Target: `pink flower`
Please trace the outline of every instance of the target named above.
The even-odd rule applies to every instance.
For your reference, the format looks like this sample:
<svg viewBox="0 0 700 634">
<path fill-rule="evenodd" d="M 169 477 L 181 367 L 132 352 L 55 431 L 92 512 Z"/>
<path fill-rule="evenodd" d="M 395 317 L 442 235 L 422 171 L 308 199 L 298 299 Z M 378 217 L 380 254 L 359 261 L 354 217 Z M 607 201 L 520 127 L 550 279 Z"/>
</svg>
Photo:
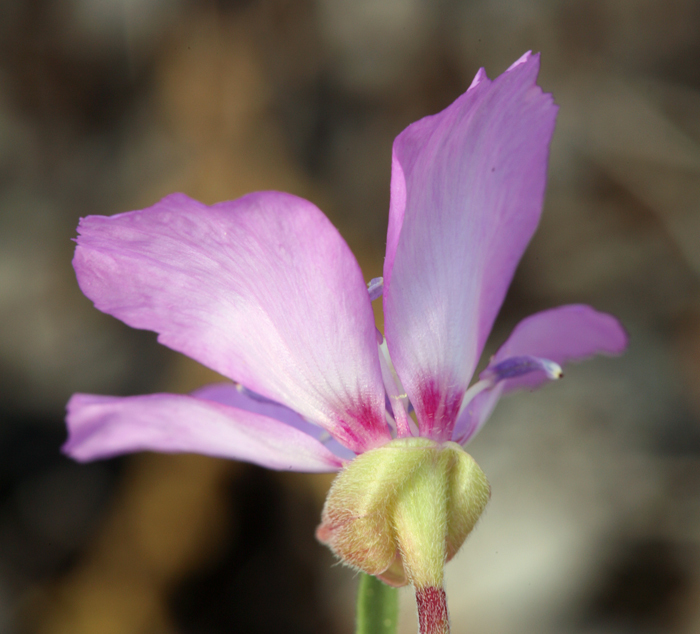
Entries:
<svg viewBox="0 0 700 634">
<path fill-rule="evenodd" d="M 190 395 L 157 394 L 124 398 L 75 394 L 68 405 L 69 438 L 63 451 L 81 462 L 133 451 L 195 452 L 253 462 L 270 468 L 320 472 L 339 470 L 354 456 L 383 446 L 394 439 L 418 436 L 442 443 L 450 440 L 464 446 L 483 425 L 500 396 L 520 388 L 532 389 L 561 374 L 561 365 L 599 353 L 618 354 L 628 341 L 617 319 L 580 304 L 539 312 L 520 323 L 471 388 L 472 375 L 517 265 L 539 221 L 545 188 L 548 152 L 558 107 L 536 84 L 540 58 L 527 54 L 493 82 L 480 70 L 467 92 L 441 113 L 413 123 L 397 137 L 393 147 L 390 214 L 383 282 L 385 340 L 375 329 L 370 297 L 382 294 L 382 280 L 372 281 L 369 294 L 358 264 L 337 230 L 311 202 L 281 192 L 259 192 L 208 207 L 181 194 L 170 195 L 150 208 L 109 217 L 90 216 L 81 220 L 74 264 L 81 290 L 101 309 L 133 327 L 157 331 L 160 342 L 227 376 L 234 382 L 206 387 Z M 408 415 L 412 406 L 418 425 Z"/>
</svg>

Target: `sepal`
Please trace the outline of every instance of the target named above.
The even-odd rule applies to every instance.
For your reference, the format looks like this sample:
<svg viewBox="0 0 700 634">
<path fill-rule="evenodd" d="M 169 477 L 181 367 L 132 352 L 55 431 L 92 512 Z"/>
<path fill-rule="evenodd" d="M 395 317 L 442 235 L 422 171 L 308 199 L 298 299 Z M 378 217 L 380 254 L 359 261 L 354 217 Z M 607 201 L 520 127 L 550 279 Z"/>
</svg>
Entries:
<svg viewBox="0 0 700 634">
<path fill-rule="evenodd" d="M 485 476 L 474 460 L 457 444 L 450 442 L 440 443 L 424 438 L 409 437 L 394 440 L 379 448 L 363 453 L 346 466 L 334 481 L 325 504 L 317 537 L 331 548 L 339 558 L 349 565 L 376 576 L 392 586 L 403 586 L 410 582 L 417 587 L 442 587 L 443 565 L 455 555 L 483 512 L 490 495 L 490 489 Z"/>
</svg>

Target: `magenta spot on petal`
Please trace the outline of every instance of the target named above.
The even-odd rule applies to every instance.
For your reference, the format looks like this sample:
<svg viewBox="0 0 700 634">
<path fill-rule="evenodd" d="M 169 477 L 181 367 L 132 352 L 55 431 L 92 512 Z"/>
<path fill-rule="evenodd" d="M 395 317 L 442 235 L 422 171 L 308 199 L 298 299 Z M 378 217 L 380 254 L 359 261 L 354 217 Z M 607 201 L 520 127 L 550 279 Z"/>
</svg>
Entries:
<svg viewBox="0 0 700 634">
<path fill-rule="evenodd" d="M 446 392 L 437 384 L 433 381 L 426 382 L 421 391 L 419 401 L 415 405 L 420 427 L 420 435 L 439 441 L 445 441 L 450 439 L 465 390 L 457 390 L 451 389 Z"/>
<path fill-rule="evenodd" d="M 341 432 L 334 435 L 344 445 L 356 453 L 360 453 L 379 446 L 391 440 L 387 425 L 382 413 L 369 402 L 360 401 L 356 403 L 346 411 L 345 416 L 340 416 L 338 422 Z"/>
</svg>

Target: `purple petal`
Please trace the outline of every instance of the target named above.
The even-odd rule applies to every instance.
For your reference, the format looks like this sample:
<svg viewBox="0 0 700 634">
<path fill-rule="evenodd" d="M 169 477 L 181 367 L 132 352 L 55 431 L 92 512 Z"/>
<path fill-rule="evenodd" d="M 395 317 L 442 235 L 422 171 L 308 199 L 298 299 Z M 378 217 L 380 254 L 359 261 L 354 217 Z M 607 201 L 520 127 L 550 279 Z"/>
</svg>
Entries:
<svg viewBox="0 0 700 634">
<path fill-rule="evenodd" d="M 617 355 L 624 351 L 628 343 L 628 337 L 624 329 L 616 318 L 608 314 L 599 312 L 587 305 L 565 305 L 529 316 L 518 324 L 505 344 L 498 350 L 481 376 L 486 379 L 493 378 L 494 368 L 503 367 L 513 360 L 528 358 L 544 359 L 562 366 L 570 362 L 579 362 L 597 354 Z M 545 363 L 543 368 L 508 378 L 504 374 L 495 386 L 480 393 L 467 405 L 459 417 L 453 435 L 454 441 L 463 444 L 469 441 L 482 427 L 490 415 L 500 397 L 518 389 L 533 389 L 550 379 Z"/>
<path fill-rule="evenodd" d="M 524 355 L 529 355 L 553 361 L 562 367 L 567 363 L 581 361 L 598 354 L 616 355 L 622 353 L 627 346 L 629 336 L 616 318 L 606 313 L 599 312 L 587 305 L 566 305 L 534 314 L 526 318 L 517 325 L 508 339 L 491 360 L 489 367 L 493 367 L 507 359 Z M 532 389 L 547 381 L 548 377 L 544 371 L 537 371 L 504 380 L 504 393 L 523 388 Z"/>
<path fill-rule="evenodd" d="M 549 143 L 553 132 L 557 108 L 536 84 L 540 58 L 528 54 L 504 74 L 491 82 L 481 70 L 469 90 L 443 112 L 412 124 L 394 142 L 389 226 L 384 274 L 384 302 L 386 337 L 395 367 L 417 412 L 422 435 L 448 440 L 463 396 L 519 260 L 539 221 L 544 194 Z"/>
<path fill-rule="evenodd" d="M 500 383 L 495 386 L 480 393 L 473 399 L 459 415 L 454 430 L 452 440 L 459 444 L 464 445 L 470 441 L 483 426 L 490 416 L 503 393 L 503 384 Z"/>
<path fill-rule="evenodd" d="M 74 264 L 81 289 L 101 309 L 133 327 L 158 331 L 160 342 L 187 355 L 263 395 L 289 407 L 325 429 L 350 449 L 360 452 L 390 440 L 384 413 L 384 397 L 371 304 L 358 263 L 337 230 L 313 204 L 295 196 L 276 192 L 261 192 L 208 207 L 181 194 L 171 195 L 150 208 L 109 217 L 91 216 L 81 220 Z"/>
<path fill-rule="evenodd" d="M 127 397 L 115 397 L 84 394 L 75 394 L 69 402 L 67 419 L 69 438 L 63 448 L 64 452 L 79 461 L 87 461 L 137 451 L 153 451 L 171 453 L 188 452 L 247 461 L 272 469 L 318 472 L 337 471 L 344 463 L 319 441 L 300 430 L 270 417 L 187 395 L 161 394 Z"/>
</svg>

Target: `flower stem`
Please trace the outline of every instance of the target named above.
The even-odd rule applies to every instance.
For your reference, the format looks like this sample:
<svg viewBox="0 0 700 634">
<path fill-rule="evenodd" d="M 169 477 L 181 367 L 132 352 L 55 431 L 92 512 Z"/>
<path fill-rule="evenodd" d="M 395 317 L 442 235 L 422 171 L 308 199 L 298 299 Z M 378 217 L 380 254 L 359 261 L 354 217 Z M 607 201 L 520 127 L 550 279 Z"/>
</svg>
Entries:
<svg viewBox="0 0 700 634">
<path fill-rule="evenodd" d="M 388 586 L 373 576 L 361 573 L 358 591 L 356 625 L 356 634 L 395 634 L 397 630 L 398 618 L 398 592 L 396 588 Z"/>
<path fill-rule="evenodd" d="M 420 634 L 450 634 L 449 618 L 447 610 L 446 595 L 443 588 L 427 587 L 428 588 L 416 589 L 416 598 L 418 611 L 419 627 Z"/>
</svg>

